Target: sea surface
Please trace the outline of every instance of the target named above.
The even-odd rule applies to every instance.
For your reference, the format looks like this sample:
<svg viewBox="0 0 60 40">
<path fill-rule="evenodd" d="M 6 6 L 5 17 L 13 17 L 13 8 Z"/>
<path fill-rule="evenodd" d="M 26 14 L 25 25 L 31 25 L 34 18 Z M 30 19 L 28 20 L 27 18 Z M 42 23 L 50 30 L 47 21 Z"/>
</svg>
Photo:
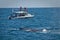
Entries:
<svg viewBox="0 0 60 40">
<path fill-rule="evenodd" d="M 24 19 L 26 18 L 22 19 L 16 19 L 18 18 L 9 20 L 8 17 L 12 14 L 13 14 L 14 11 L 18 11 L 20 9 L 18 8 L 0 8 L 0 40 L 60 40 L 60 8 L 27 8 L 27 11 L 31 14 L 35 16 L 31 18 L 28 18 Z M 47 30 L 46 34 L 45 32 L 28 32 L 24 30 L 19 30 L 19 28 L 24 28 L 35 29 L 33 30 L 38 29 L 39 30 L 43 29 L 47 29 Z M 49 29 L 49 33 L 48 31 Z"/>
</svg>

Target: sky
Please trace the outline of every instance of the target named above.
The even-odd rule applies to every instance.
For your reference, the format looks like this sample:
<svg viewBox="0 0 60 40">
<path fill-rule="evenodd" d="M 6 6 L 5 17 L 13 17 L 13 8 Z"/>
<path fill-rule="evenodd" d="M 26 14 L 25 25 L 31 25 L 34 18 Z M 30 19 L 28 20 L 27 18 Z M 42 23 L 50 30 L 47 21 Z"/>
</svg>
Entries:
<svg viewBox="0 0 60 40">
<path fill-rule="evenodd" d="M 60 0 L 0 0 L 0 8 L 17 8 L 21 6 L 24 7 L 60 7 Z"/>
</svg>

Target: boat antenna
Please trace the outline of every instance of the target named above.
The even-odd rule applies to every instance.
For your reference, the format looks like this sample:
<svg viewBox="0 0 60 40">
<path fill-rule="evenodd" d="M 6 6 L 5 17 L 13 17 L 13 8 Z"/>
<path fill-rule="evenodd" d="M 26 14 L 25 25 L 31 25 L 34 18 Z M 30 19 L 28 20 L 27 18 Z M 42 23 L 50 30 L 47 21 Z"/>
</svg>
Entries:
<svg viewBox="0 0 60 40">
<path fill-rule="evenodd" d="M 13 10 L 12 8 L 12 12 L 15 12 Z"/>
</svg>

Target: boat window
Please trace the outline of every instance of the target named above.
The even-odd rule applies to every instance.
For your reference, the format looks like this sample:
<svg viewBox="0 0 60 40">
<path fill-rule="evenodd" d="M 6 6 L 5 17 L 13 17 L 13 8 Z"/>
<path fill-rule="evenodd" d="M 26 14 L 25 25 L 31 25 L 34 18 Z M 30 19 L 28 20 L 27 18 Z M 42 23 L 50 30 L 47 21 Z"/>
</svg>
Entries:
<svg viewBox="0 0 60 40">
<path fill-rule="evenodd" d="M 20 13 L 19 16 L 25 16 L 27 14 L 25 13 Z"/>
</svg>

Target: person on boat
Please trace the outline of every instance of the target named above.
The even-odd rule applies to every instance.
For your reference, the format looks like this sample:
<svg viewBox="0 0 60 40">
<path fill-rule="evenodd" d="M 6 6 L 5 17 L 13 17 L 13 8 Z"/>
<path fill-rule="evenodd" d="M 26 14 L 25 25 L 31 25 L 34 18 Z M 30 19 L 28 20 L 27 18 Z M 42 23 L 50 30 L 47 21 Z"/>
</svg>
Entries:
<svg viewBox="0 0 60 40">
<path fill-rule="evenodd" d="M 9 20 L 11 20 L 11 17 L 9 17 Z"/>
<path fill-rule="evenodd" d="M 22 7 L 21 6 L 19 10 L 22 11 Z"/>
<path fill-rule="evenodd" d="M 27 11 L 27 8 L 24 8 L 24 11 Z"/>
</svg>

